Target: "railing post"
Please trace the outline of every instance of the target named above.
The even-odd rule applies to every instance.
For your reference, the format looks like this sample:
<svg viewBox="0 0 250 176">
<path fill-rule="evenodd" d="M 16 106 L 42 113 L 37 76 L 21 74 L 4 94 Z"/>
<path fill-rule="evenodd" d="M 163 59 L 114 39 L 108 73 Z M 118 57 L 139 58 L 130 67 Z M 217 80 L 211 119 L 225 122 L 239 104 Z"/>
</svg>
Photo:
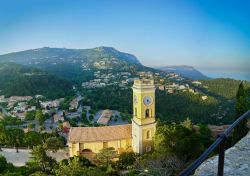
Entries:
<svg viewBox="0 0 250 176">
<path fill-rule="evenodd" d="M 218 163 L 218 167 L 217 176 L 223 176 L 224 172 L 224 164 L 225 152 L 225 148 L 226 138 L 225 134 L 222 134 L 223 138 L 224 137 L 220 145 L 219 146 L 219 154 Z"/>
</svg>

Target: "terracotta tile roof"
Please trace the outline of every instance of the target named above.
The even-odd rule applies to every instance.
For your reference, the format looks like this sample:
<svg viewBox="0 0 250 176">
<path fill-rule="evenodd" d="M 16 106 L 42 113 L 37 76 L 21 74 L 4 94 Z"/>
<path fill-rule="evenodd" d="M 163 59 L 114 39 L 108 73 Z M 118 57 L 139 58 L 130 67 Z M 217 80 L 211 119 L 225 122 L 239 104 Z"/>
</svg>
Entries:
<svg viewBox="0 0 250 176">
<path fill-rule="evenodd" d="M 126 125 L 107 126 L 101 127 L 74 127 L 70 129 L 69 136 L 69 142 L 89 142 L 106 141 L 110 141 L 115 140 L 132 138 L 132 127 L 131 123 Z"/>
</svg>

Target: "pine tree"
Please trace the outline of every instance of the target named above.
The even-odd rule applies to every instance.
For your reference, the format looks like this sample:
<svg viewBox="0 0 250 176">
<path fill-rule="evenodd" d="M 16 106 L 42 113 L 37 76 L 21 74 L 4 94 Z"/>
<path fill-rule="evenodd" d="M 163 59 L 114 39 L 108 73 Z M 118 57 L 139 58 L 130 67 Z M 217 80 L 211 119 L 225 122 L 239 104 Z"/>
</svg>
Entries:
<svg viewBox="0 0 250 176">
<path fill-rule="evenodd" d="M 244 88 L 243 82 L 241 82 L 238 89 L 236 96 L 235 113 L 235 120 L 245 113 L 248 109 L 248 105 L 246 92 Z M 232 136 L 233 143 L 235 143 L 244 136 L 248 133 L 247 119 L 246 119 L 242 121 L 235 129 Z"/>
</svg>

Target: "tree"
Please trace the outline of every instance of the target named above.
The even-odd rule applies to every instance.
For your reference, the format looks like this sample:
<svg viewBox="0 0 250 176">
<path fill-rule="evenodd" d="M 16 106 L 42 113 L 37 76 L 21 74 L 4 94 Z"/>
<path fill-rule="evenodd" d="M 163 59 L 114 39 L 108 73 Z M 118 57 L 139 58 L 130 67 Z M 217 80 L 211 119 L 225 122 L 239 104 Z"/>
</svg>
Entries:
<svg viewBox="0 0 250 176">
<path fill-rule="evenodd" d="M 34 146 L 31 153 L 32 155 L 33 160 L 34 164 L 35 164 L 39 167 L 42 172 L 51 172 L 52 170 L 56 165 L 57 164 L 55 159 L 54 159 L 46 154 L 46 150 L 42 147 L 44 146 L 39 145 L 38 146 Z"/>
<path fill-rule="evenodd" d="M 35 128 L 35 124 L 31 123 L 30 123 L 27 125 L 28 129 L 34 129 Z"/>
<path fill-rule="evenodd" d="M 178 157 L 174 154 L 164 154 L 154 153 L 153 155 L 149 155 L 145 156 L 145 155 L 135 162 L 135 168 L 138 170 L 143 170 L 143 171 L 147 170 L 147 173 L 139 174 L 140 173 L 132 174 L 133 175 L 157 175 L 162 176 L 160 175 L 168 176 L 179 175 L 180 172 L 183 167 L 185 167 L 185 162 Z"/>
<path fill-rule="evenodd" d="M 27 132 L 24 136 L 24 143 L 30 148 L 31 146 L 31 148 L 36 145 L 38 145 L 42 143 L 42 139 L 40 134 L 34 131 L 31 131 Z"/>
<path fill-rule="evenodd" d="M 40 126 L 45 120 L 45 117 L 41 110 L 37 110 L 35 116 L 35 117 L 39 122 Z"/>
<path fill-rule="evenodd" d="M 45 113 L 44 116 L 45 119 L 49 119 L 50 117 L 49 113 Z"/>
<path fill-rule="evenodd" d="M 97 161 L 99 162 L 101 166 L 103 166 L 107 168 L 112 162 L 113 159 L 117 157 L 116 150 L 115 152 L 114 148 L 110 147 L 109 148 L 105 148 L 100 151 L 101 152 L 97 154 L 96 157 Z"/>
<path fill-rule="evenodd" d="M 35 115 L 36 115 L 35 111 L 28 111 L 25 116 L 25 120 L 34 120 L 35 119 Z"/>
<path fill-rule="evenodd" d="M 43 143 L 46 143 L 46 140 L 49 138 L 53 137 L 57 137 L 60 135 L 56 132 L 49 133 L 45 132 L 42 132 L 44 133 L 39 133 L 41 134 Z"/>
<path fill-rule="evenodd" d="M 46 130 L 45 129 L 45 125 L 43 124 L 44 125 L 40 125 L 40 131 Z"/>
<path fill-rule="evenodd" d="M 206 126 L 208 125 L 200 124 L 199 127 L 200 140 L 202 144 L 204 144 L 205 147 L 209 147 L 213 141 L 212 139 L 212 135 L 211 130 Z"/>
<path fill-rule="evenodd" d="M 158 153 L 165 154 L 169 154 L 171 153 L 188 160 L 194 158 L 200 154 L 203 150 L 204 149 L 204 145 L 200 142 L 200 135 L 195 133 L 195 131 L 187 129 L 187 128 L 179 124 L 164 124 L 162 125 L 157 127 L 155 139 L 155 148 Z"/>
<path fill-rule="evenodd" d="M 120 168 L 125 169 L 129 166 L 133 165 L 136 160 L 136 154 L 133 152 L 125 152 L 119 155 L 119 159 L 118 164 Z"/>
<path fill-rule="evenodd" d="M 60 162 L 64 162 L 62 163 L 66 165 L 70 163 L 69 162 L 76 158 L 78 158 L 78 160 L 81 166 L 83 167 L 87 167 L 96 166 L 89 161 L 91 160 L 89 160 L 83 156 L 76 156 L 72 157 L 68 158 L 70 159 L 65 159 Z"/>
<path fill-rule="evenodd" d="M 114 169 L 111 164 L 109 164 L 106 170 L 106 174 L 109 175 L 118 175 L 118 174 L 117 170 Z"/>
<path fill-rule="evenodd" d="M 176 131 L 176 125 L 167 124 L 165 125 L 157 126 L 156 130 L 155 139 L 155 148 L 158 152 L 165 153 L 169 153 L 172 148 L 176 145 L 177 138 Z"/>
<path fill-rule="evenodd" d="M 6 129 L 6 139 L 7 143 L 11 146 L 15 146 L 13 147 L 16 148 L 16 152 L 18 153 L 18 146 L 22 144 L 23 144 L 24 135 L 24 131 L 20 129 L 14 128 L 9 128 L 11 129 Z"/>
<path fill-rule="evenodd" d="M 48 150 L 50 150 L 55 153 L 56 152 L 60 149 L 64 148 L 64 144 L 62 140 L 57 137 L 51 137 L 47 139 L 44 145 L 44 147 Z"/>
<path fill-rule="evenodd" d="M 245 113 L 248 109 L 247 95 L 245 90 L 244 87 L 243 82 L 241 82 L 238 89 L 236 96 L 235 114 L 235 120 Z M 232 136 L 232 143 L 235 143 L 240 139 L 247 134 L 248 130 L 249 130 L 247 126 L 247 119 L 246 119 L 242 121 L 235 129 Z"/>
<path fill-rule="evenodd" d="M 89 115 L 89 119 L 91 122 L 94 118 L 94 115 L 92 114 Z"/>
<path fill-rule="evenodd" d="M 84 110 L 81 115 L 81 116 L 83 123 L 86 119 L 86 111 Z"/>
<path fill-rule="evenodd" d="M 1 155 L 0 156 L 0 173 L 2 173 L 7 167 L 7 161 L 5 157 Z"/>
<path fill-rule="evenodd" d="M 56 176 L 91 176 L 102 176 L 106 175 L 106 174 L 97 168 L 94 168 L 83 166 L 82 165 L 79 158 L 77 157 L 73 157 L 73 159 L 69 159 L 68 162 L 60 162 L 59 167 L 56 169 L 54 169 L 54 172 Z"/>
<path fill-rule="evenodd" d="M 182 157 L 187 161 L 195 158 L 199 156 L 203 151 L 205 149 L 203 145 L 200 141 L 199 135 L 195 133 L 192 133 L 186 136 L 181 137 L 177 142 L 175 147 L 173 150 L 176 155 L 180 157 Z"/>
<path fill-rule="evenodd" d="M 2 151 L 1 145 L 2 146 L 5 142 L 6 136 L 5 132 L 5 128 L 3 124 L 1 122 L 0 125 L 0 151 Z"/>
</svg>

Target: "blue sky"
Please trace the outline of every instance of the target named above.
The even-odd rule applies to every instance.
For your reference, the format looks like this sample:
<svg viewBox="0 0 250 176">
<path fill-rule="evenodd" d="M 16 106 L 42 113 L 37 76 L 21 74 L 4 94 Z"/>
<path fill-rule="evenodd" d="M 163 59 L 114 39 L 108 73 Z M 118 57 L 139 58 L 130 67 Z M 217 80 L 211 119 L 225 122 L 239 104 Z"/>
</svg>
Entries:
<svg viewBox="0 0 250 176">
<path fill-rule="evenodd" d="M 250 1 L 244 0 L 241 1 L 223 0 L 156 0 L 51 0 L 0 0 L 0 54 L 45 46 L 55 47 L 78 48 L 90 48 L 100 46 L 112 46 L 119 50 L 136 55 L 144 65 L 150 66 L 169 65 L 190 65 L 201 68 L 212 67 L 235 68 L 243 70 L 250 70 Z"/>
</svg>

